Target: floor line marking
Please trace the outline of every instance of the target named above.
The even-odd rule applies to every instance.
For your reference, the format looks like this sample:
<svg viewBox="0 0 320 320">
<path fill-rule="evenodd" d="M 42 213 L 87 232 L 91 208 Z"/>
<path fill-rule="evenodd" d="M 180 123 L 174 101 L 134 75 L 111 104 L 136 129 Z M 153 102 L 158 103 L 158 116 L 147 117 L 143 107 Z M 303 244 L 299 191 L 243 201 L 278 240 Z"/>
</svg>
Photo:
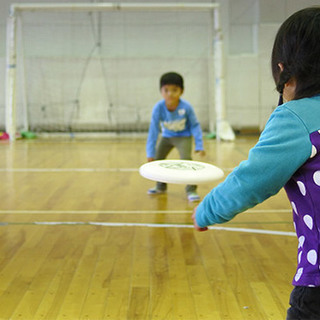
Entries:
<svg viewBox="0 0 320 320">
<path fill-rule="evenodd" d="M 194 228 L 194 226 L 190 224 L 161 224 L 139 223 L 130 223 L 104 222 L 89 222 L 88 224 L 92 225 L 109 226 L 125 226 L 129 227 L 133 226 L 157 228 Z M 291 236 L 295 236 L 297 235 L 293 232 L 289 232 L 270 230 L 257 229 L 243 228 L 219 227 L 221 226 L 209 226 L 208 229 L 211 230 L 220 230 L 236 232 L 252 233 L 265 234 L 280 235 Z"/>
<path fill-rule="evenodd" d="M 59 173 L 68 172 L 138 172 L 140 168 L 0 168 L 0 172 L 33 172 L 37 173 L 46 172 L 55 172 Z M 222 170 L 228 172 L 234 170 L 231 168 L 222 168 Z"/>
<path fill-rule="evenodd" d="M 95 210 L 39 210 L 0 210 L 0 214 L 41 214 L 45 215 L 56 214 L 70 214 L 89 215 L 106 214 L 104 215 L 129 214 L 171 214 L 169 213 L 176 214 L 190 214 L 193 212 L 190 210 Z"/>
<path fill-rule="evenodd" d="M 191 214 L 193 210 L 173 210 L 167 209 L 169 210 L 0 210 L 0 214 L 44 214 L 42 215 L 49 214 L 78 214 L 80 215 L 85 214 L 90 215 L 103 214 L 107 215 L 114 214 Z M 290 209 L 250 209 L 244 212 L 251 213 L 289 213 L 293 211 Z"/>
<path fill-rule="evenodd" d="M 0 172 L 37 172 L 35 173 L 42 172 L 134 172 L 138 171 L 138 168 L 0 168 Z"/>
<path fill-rule="evenodd" d="M 195 227 L 190 224 L 166 224 L 144 223 L 134 223 L 112 222 L 66 222 L 52 221 L 50 222 L 37 222 L 21 223 L 21 224 L 53 226 L 60 225 L 89 225 L 111 227 L 137 227 L 160 228 L 185 228 L 192 229 Z M 208 230 L 216 230 L 225 231 L 246 233 L 261 234 L 273 235 L 288 236 L 292 236 L 296 237 L 296 234 L 294 232 L 290 232 L 271 230 L 256 229 L 244 228 L 236 228 L 216 226 L 210 226 Z M 10 225 L 10 223 L 1 223 L 1 226 L 6 226 Z M 16 225 L 20 223 L 11 223 Z"/>
</svg>

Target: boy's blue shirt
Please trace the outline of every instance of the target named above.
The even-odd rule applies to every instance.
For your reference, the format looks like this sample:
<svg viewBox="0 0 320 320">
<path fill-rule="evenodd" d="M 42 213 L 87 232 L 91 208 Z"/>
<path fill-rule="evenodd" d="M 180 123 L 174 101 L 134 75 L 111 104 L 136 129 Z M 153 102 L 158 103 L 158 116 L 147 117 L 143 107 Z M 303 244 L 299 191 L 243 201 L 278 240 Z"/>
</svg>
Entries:
<svg viewBox="0 0 320 320">
<path fill-rule="evenodd" d="M 187 137 L 193 135 L 195 142 L 195 151 L 203 150 L 202 132 L 201 127 L 197 119 L 194 111 L 191 105 L 186 101 L 181 98 L 175 111 L 169 111 L 165 104 L 165 100 L 163 99 L 156 103 L 153 109 L 146 147 L 147 157 L 150 158 L 155 158 L 155 149 L 157 140 L 159 133 L 159 126 L 161 125 L 162 136 L 166 138 L 177 137 Z"/>
<path fill-rule="evenodd" d="M 280 106 L 273 112 L 262 133 L 257 144 L 250 150 L 248 159 L 244 161 L 229 174 L 226 179 L 209 193 L 199 205 L 197 209 L 196 220 L 199 227 L 203 227 L 214 224 L 221 223 L 231 220 L 235 215 L 260 203 L 271 196 L 276 194 L 287 182 L 298 169 L 309 159 L 312 149 L 312 145 L 309 134 L 320 129 L 320 95 L 314 97 L 295 100 L 291 101 Z"/>
</svg>

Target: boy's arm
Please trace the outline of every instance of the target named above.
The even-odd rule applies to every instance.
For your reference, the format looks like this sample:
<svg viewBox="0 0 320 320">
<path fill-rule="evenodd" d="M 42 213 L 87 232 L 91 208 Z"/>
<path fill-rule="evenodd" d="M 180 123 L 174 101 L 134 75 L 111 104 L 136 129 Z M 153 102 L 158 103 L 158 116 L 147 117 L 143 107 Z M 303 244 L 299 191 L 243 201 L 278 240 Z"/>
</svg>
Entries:
<svg viewBox="0 0 320 320">
<path fill-rule="evenodd" d="M 160 118 L 158 108 L 155 107 L 153 110 L 150 124 L 146 146 L 146 150 L 148 161 L 155 158 L 156 148 L 156 144 L 159 132 L 159 126 Z"/>
<path fill-rule="evenodd" d="M 295 172 L 310 156 L 312 147 L 309 136 L 309 132 L 300 119 L 291 112 L 285 109 L 281 109 L 278 113 L 277 109 L 271 117 L 256 146 L 250 150 L 248 160 L 242 162 L 232 173 L 228 175 L 225 181 L 212 190 L 203 200 L 197 208 L 195 217 L 197 226 L 203 228 L 209 225 L 213 224 L 226 222 L 230 220 L 237 214 L 260 203 L 271 196 L 275 194 L 282 188 Z"/>
<path fill-rule="evenodd" d="M 191 134 L 193 135 L 195 142 L 195 151 L 202 151 L 204 150 L 203 143 L 201 126 L 197 118 L 193 109 L 194 108 L 190 108 L 189 113 L 189 118 Z"/>
</svg>

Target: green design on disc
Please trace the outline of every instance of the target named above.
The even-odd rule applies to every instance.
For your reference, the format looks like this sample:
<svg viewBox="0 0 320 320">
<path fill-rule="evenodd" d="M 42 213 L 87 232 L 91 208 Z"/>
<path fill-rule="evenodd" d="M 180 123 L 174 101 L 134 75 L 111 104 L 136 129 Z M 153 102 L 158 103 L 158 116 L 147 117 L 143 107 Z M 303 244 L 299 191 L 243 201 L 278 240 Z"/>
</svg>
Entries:
<svg viewBox="0 0 320 320">
<path fill-rule="evenodd" d="M 204 169 L 205 167 L 204 165 L 193 163 L 179 162 L 173 162 L 169 163 L 161 163 L 158 165 L 167 169 L 182 170 L 192 170 L 196 171 Z"/>
</svg>

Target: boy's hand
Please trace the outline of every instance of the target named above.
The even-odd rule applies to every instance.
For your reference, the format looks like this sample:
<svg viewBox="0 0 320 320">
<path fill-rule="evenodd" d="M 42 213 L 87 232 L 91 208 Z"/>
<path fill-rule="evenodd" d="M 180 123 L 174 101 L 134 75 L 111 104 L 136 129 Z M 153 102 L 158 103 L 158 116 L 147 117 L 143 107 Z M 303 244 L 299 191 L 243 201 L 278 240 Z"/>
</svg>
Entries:
<svg viewBox="0 0 320 320">
<path fill-rule="evenodd" d="M 197 222 L 196 221 L 196 213 L 197 207 L 195 207 L 193 213 L 192 217 L 194 224 L 194 228 L 198 231 L 203 232 L 201 231 L 206 231 L 209 229 L 206 227 L 202 228 L 198 226 Z"/>
<path fill-rule="evenodd" d="M 154 160 L 154 158 L 147 158 L 147 162 L 155 161 Z"/>
<path fill-rule="evenodd" d="M 204 157 L 206 154 L 207 153 L 203 150 L 197 150 L 194 152 L 198 153 L 201 157 Z"/>
</svg>

